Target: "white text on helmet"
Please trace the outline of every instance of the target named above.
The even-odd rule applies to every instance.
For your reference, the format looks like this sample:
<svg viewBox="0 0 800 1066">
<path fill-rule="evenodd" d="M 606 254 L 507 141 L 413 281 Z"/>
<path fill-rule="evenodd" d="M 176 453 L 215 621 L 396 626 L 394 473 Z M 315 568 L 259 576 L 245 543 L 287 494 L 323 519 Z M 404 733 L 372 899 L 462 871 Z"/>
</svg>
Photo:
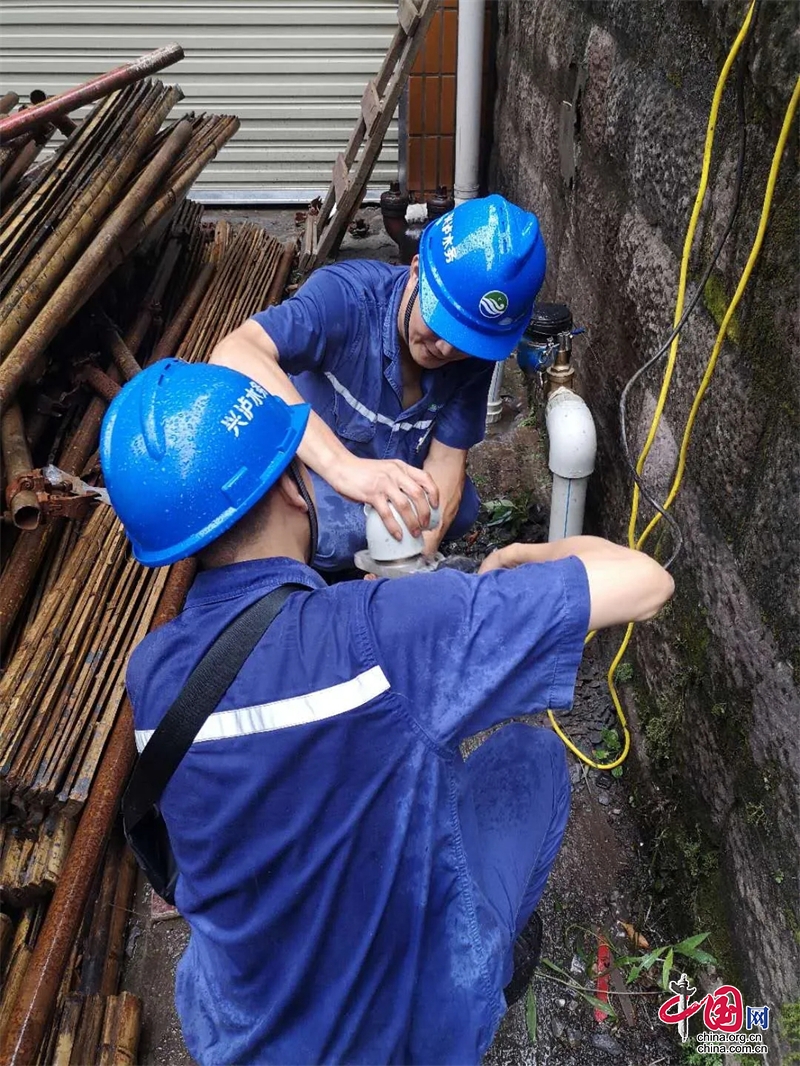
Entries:
<svg viewBox="0 0 800 1066">
<path fill-rule="evenodd" d="M 263 405 L 264 399 L 269 395 L 265 389 L 251 379 L 249 385 L 244 394 L 239 398 L 226 415 L 221 419 L 221 423 L 228 431 L 232 431 L 237 438 L 239 435 L 239 429 L 248 425 L 253 420 L 253 408 Z"/>
</svg>

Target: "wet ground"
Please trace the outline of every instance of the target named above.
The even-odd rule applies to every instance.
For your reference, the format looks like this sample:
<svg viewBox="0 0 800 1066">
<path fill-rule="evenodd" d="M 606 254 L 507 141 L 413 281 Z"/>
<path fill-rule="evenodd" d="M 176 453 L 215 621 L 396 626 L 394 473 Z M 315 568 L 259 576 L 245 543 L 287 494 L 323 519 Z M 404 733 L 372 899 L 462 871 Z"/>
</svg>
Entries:
<svg viewBox="0 0 800 1066">
<path fill-rule="evenodd" d="M 573 807 L 565 841 L 539 909 L 544 921 L 543 961 L 531 987 L 536 1016 L 534 1025 L 530 997 L 509 1010 L 483 1066 L 684 1066 L 690 1062 L 655 1013 L 663 997 L 641 982 L 635 987 L 643 994 L 627 996 L 616 1020 L 595 1021 L 593 1006 L 564 982 L 593 990 L 598 936 L 605 936 L 616 949 L 633 951 L 617 922 L 627 922 L 646 937 L 652 946 L 669 942 L 669 917 L 653 892 L 650 848 L 637 829 L 634 793 L 626 767 L 620 777 L 591 770 L 569 755 L 573 788 Z M 486 504 L 475 533 L 450 550 L 477 559 L 512 539 L 535 542 L 547 539 L 546 487 L 548 480 L 540 435 L 534 421 L 525 415 L 524 392 L 518 373 L 510 368 L 504 418 L 476 451 L 471 469 Z M 179 919 L 154 920 L 148 888 L 141 884 L 129 940 L 125 986 L 144 998 L 143 1029 L 138 1061 L 143 1066 L 189 1066 L 173 1004 L 174 971 L 187 939 L 186 925 Z M 580 674 L 574 710 L 562 719 L 562 726 L 584 751 L 606 744 L 615 718 L 605 685 L 605 665 L 600 647 L 589 646 Z M 383 232 L 378 210 L 362 212 L 370 230 L 366 238 L 345 237 L 341 257 L 369 257 L 398 262 L 397 249 Z M 285 240 L 302 233 L 293 210 L 263 213 L 207 212 L 207 217 L 262 221 L 275 236 Z"/>
</svg>

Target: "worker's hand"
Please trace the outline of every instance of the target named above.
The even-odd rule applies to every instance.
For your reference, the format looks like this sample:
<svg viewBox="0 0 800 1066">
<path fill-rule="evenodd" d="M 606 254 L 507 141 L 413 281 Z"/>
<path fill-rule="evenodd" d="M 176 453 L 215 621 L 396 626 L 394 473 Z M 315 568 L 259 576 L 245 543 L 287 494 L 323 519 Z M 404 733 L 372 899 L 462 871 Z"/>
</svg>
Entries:
<svg viewBox="0 0 800 1066">
<path fill-rule="evenodd" d="M 524 563 L 546 561 L 554 557 L 550 544 L 534 544 L 512 543 L 500 549 L 495 550 L 486 557 L 479 568 L 478 574 L 483 574 L 493 570 L 502 569 L 512 569 Z"/>
<path fill-rule="evenodd" d="M 430 522 L 430 509 L 439 505 L 438 488 L 430 475 L 399 460 L 372 460 L 348 456 L 347 460 L 339 464 L 327 479 L 334 489 L 353 501 L 371 504 L 379 514 L 390 533 L 398 540 L 402 539 L 402 532 L 389 507 L 389 502 L 393 505 L 413 536 L 419 536 Z"/>
<path fill-rule="evenodd" d="M 444 535 L 444 531 L 441 521 L 434 530 L 424 531 L 422 535 L 424 547 L 423 552 L 424 556 L 431 558 L 437 554 Z"/>
<path fill-rule="evenodd" d="M 485 557 L 478 570 L 478 574 L 483 574 L 496 569 L 509 569 L 514 565 L 508 561 L 508 555 L 503 548 L 494 551 Z"/>
</svg>

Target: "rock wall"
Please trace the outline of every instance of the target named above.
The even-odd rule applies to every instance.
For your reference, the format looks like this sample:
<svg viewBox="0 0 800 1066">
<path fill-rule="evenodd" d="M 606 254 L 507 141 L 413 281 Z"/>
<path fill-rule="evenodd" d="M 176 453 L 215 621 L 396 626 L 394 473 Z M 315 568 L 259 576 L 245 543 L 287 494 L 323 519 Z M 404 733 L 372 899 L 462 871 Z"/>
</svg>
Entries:
<svg viewBox="0 0 800 1066">
<path fill-rule="evenodd" d="M 686 542 L 674 572 L 679 594 L 657 621 L 636 631 L 633 647 L 640 764 L 659 786 L 658 819 L 672 850 L 673 891 L 687 893 L 686 924 L 715 922 L 715 947 L 754 1003 L 779 1007 L 798 998 L 800 938 L 798 857 L 800 853 L 800 705 L 797 688 L 800 660 L 800 356 L 798 352 L 798 212 L 797 120 L 780 171 L 761 256 L 734 318 L 694 432 L 683 487 L 673 508 Z M 541 298 L 567 303 L 589 339 L 575 342 L 580 387 L 596 418 L 601 451 L 590 494 L 590 520 L 595 530 L 625 541 L 632 488 L 620 446 L 618 402 L 625 381 L 656 351 L 672 326 L 684 239 L 699 181 L 709 108 L 719 72 L 748 10 L 741 1 L 510 0 L 495 4 L 497 83 L 490 185 L 539 216 L 548 251 L 547 279 Z M 672 388 L 646 480 L 663 497 L 670 483 L 689 408 L 757 232 L 770 163 L 800 64 L 796 4 L 761 3 L 744 74 L 747 144 L 741 207 L 729 239 L 682 338 Z M 722 101 L 706 196 L 689 265 L 687 300 L 693 296 L 732 208 L 739 139 L 734 68 Z M 627 425 L 638 454 L 662 383 L 663 361 L 634 387 Z M 672 543 L 667 533 L 650 547 L 667 553 Z"/>
</svg>

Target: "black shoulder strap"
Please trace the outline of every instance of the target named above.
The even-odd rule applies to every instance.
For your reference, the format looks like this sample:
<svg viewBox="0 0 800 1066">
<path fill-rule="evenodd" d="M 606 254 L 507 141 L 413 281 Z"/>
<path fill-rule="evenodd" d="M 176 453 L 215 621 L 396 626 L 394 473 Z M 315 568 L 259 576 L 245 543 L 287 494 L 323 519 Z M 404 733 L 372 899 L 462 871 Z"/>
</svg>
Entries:
<svg viewBox="0 0 800 1066">
<path fill-rule="evenodd" d="M 191 673 L 186 683 L 147 743 L 137 762 L 129 785 L 123 799 L 123 814 L 126 828 L 134 827 L 160 799 L 164 789 L 204 723 L 216 707 L 238 674 L 245 662 L 280 611 L 286 599 L 295 591 L 310 591 L 306 585 L 284 584 L 248 607 L 223 630 Z"/>
</svg>

